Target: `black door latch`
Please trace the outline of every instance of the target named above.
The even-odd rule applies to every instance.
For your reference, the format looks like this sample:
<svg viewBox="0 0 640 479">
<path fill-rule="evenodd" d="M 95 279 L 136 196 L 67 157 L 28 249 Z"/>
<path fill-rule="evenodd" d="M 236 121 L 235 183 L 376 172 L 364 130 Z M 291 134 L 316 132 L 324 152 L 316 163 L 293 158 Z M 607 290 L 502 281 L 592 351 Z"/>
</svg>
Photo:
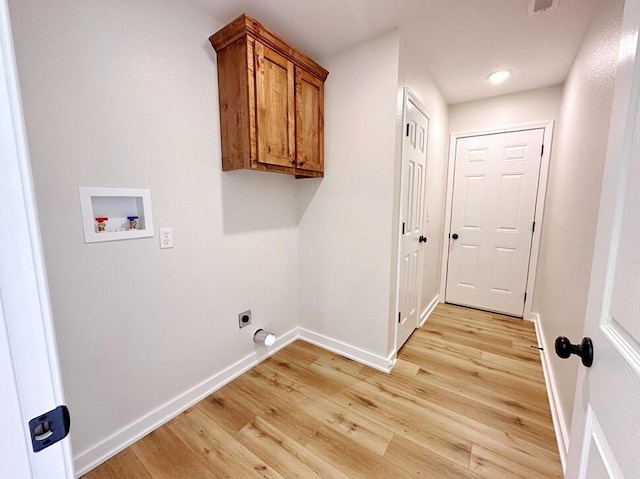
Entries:
<svg viewBox="0 0 640 479">
<path fill-rule="evenodd" d="M 34 452 L 38 452 L 63 439 L 68 435 L 70 428 L 70 416 L 68 408 L 63 405 L 53 410 L 48 412 L 29 421 L 29 427 L 31 435 L 32 444 Z"/>
</svg>

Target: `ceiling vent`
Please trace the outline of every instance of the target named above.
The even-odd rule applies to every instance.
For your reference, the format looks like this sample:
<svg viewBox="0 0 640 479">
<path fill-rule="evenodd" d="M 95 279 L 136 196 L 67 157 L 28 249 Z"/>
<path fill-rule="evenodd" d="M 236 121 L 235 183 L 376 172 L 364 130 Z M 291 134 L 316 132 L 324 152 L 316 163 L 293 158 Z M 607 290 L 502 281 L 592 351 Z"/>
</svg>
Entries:
<svg viewBox="0 0 640 479">
<path fill-rule="evenodd" d="M 528 11 L 528 16 L 530 16 L 546 12 L 557 7 L 560 0 L 529 0 Z"/>
</svg>

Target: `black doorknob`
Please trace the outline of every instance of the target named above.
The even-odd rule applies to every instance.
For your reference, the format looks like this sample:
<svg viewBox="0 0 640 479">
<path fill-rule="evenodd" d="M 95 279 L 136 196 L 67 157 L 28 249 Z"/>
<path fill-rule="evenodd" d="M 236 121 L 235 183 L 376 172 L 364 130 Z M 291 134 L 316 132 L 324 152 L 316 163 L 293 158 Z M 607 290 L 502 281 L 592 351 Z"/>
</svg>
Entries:
<svg viewBox="0 0 640 479">
<path fill-rule="evenodd" d="M 580 345 L 572 345 L 567 337 L 560 336 L 555 339 L 555 349 L 556 353 L 559 357 L 564 359 L 568 358 L 573 354 L 574 354 L 580 357 L 584 366 L 588 367 L 592 367 L 594 353 L 592 341 L 591 339 L 587 337 L 583 338 Z"/>
<path fill-rule="evenodd" d="M 427 241 L 427 237 L 426 237 L 422 235 L 419 238 L 419 243 L 424 243 L 422 242 L 426 243 Z"/>
<path fill-rule="evenodd" d="M 455 240 L 457 240 L 459 236 L 457 233 L 455 233 L 451 235 L 451 238 Z"/>
</svg>

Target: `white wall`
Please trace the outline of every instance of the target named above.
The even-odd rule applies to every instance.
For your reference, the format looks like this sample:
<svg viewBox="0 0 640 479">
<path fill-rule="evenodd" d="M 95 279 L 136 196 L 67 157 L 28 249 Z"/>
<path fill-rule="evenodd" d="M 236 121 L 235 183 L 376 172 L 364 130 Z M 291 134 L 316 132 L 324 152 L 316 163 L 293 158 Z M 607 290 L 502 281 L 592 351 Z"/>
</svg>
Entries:
<svg viewBox="0 0 640 479">
<path fill-rule="evenodd" d="M 420 52 L 403 41 L 401 32 L 393 32 L 320 61 L 330 72 L 325 91 L 325 107 L 326 177 L 322 180 L 306 180 L 299 183 L 299 265 L 301 326 L 342 343 L 349 349 L 355 348 L 384 359 L 394 355 L 395 349 L 396 279 L 400 158 L 401 104 L 398 100 L 399 87 L 408 86 L 426 107 L 431 115 L 428 158 L 426 207 L 432 209 L 432 218 L 426 229 L 430 242 L 425 249 L 422 307 L 427 308 L 438 292 L 446 169 L 447 129 L 447 106 L 420 56 Z"/>
<path fill-rule="evenodd" d="M 487 99 L 457 104 L 450 107 L 449 112 L 449 128 L 452 133 L 457 133 L 506 127 L 519 124 L 552 120 L 559 120 L 560 107 L 562 100 L 562 84 L 549 87 L 531 90 L 513 94 L 503 95 Z"/>
<path fill-rule="evenodd" d="M 582 337 L 603 169 L 615 79 L 623 0 L 613 0 L 600 3 L 565 83 L 561 112 L 550 171 L 536 287 L 534 295 L 533 311 L 538 313 L 542 327 L 544 348 L 550 361 L 552 382 L 557 395 L 561 427 L 568 433 L 572 415 L 577 369 L 580 363 L 576 360 L 560 360 L 553 352 L 553 341 L 558 335 L 568 336 L 574 343 L 580 341 Z"/>
<path fill-rule="evenodd" d="M 428 241 L 423 247 L 423 264 L 421 302 L 421 317 L 424 318 L 428 308 L 439 294 L 446 189 L 447 173 L 448 131 L 448 107 L 430 73 L 428 67 L 424 61 L 421 48 L 410 43 L 402 35 L 401 40 L 399 75 L 400 86 L 406 86 L 413 92 L 428 111 L 430 117 L 427 158 L 424 231 Z M 427 223 L 426 210 L 430 210 L 430 219 Z M 404 131 L 401 126 L 398 131 Z"/>
<path fill-rule="evenodd" d="M 392 33 L 321 60 L 321 64 L 331 72 L 325 86 L 325 178 L 321 180 L 303 180 L 299 182 L 299 248 L 300 326 L 380 357 L 388 356 L 388 342 L 392 253 L 393 184 L 395 161 L 395 122 L 398 79 L 399 33 Z"/>
<path fill-rule="evenodd" d="M 120 431 L 120 439 L 134 433 L 139 419 L 255 351 L 251 338 L 255 328 L 264 327 L 281 334 L 297 326 L 297 207 L 294 177 L 245 171 L 221 174 L 221 165 L 216 62 L 207 38 L 222 25 L 187 2 L 168 0 L 57 0 L 14 0 L 10 3 L 27 127 L 66 396 L 72 414 L 74 454 L 89 461 L 101 441 Z M 91 244 L 83 242 L 77 186 L 147 187 L 151 189 L 155 225 L 174 227 L 175 249 L 160 250 L 158 238 Z M 252 307 L 254 326 L 238 331 L 237 313 Z M 328 175 L 335 175 L 334 163 L 329 162 Z M 349 234 L 360 228 L 354 223 Z"/>
</svg>

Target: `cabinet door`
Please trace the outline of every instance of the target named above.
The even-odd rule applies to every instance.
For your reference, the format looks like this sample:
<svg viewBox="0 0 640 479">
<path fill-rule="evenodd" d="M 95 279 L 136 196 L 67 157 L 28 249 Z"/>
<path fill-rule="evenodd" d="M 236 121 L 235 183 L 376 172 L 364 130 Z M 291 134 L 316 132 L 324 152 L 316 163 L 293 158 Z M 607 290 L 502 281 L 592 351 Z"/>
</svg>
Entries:
<svg viewBox="0 0 640 479">
<path fill-rule="evenodd" d="M 294 108 L 294 64 L 267 47 L 256 41 L 255 46 L 256 70 L 256 128 L 258 157 L 257 162 L 266 164 L 282 166 L 291 168 L 295 163 L 295 131 Z"/>
<path fill-rule="evenodd" d="M 324 120 L 324 86 L 323 81 L 296 67 L 296 93 L 295 97 L 296 107 L 296 159 L 298 168 L 322 173 L 324 169 L 324 136 L 323 132 Z"/>
</svg>

